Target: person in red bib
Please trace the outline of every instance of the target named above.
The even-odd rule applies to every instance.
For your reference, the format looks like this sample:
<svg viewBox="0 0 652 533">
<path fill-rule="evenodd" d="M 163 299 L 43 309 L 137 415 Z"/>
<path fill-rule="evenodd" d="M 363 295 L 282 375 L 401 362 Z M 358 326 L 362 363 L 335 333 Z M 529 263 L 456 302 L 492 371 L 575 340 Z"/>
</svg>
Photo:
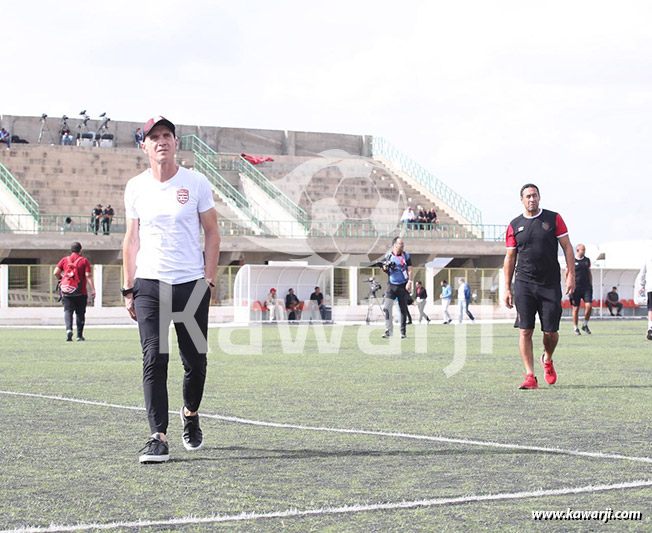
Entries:
<svg viewBox="0 0 652 533">
<path fill-rule="evenodd" d="M 67 342 L 72 341 L 73 333 L 73 313 L 76 318 L 77 335 L 76 341 L 85 341 L 83 334 L 85 322 L 85 316 L 88 299 L 88 293 L 87 284 L 91 289 L 91 296 L 95 298 L 95 291 L 91 266 L 89 260 L 82 256 L 82 246 L 78 241 L 71 244 L 71 255 L 64 257 L 58 262 L 53 274 L 62 285 L 65 281 L 61 278 L 74 268 L 76 288 L 72 286 L 68 292 L 62 291 L 61 295 L 64 312 Z"/>
<path fill-rule="evenodd" d="M 507 253 L 504 262 L 505 284 L 505 305 L 511 309 L 515 304 L 517 313 L 515 327 L 519 328 L 519 348 L 526 372 L 526 379 L 518 388 L 523 389 L 538 389 L 538 384 L 534 371 L 532 338 L 537 313 L 541 323 L 544 350 L 540 358 L 547 383 L 554 384 L 557 379 L 552 357 L 559 339 L 558 333 L 562 310 L 561 273 L 557 255 L 559 245 L 561 245 L 568 266 L 565 278 L 566 294 L 572 294 L 575 288 L 574 253 L 566 226 L 560 214 L 539 207 L 540 198 L 538 186 L 530 183 L 521 187 L 520 198 L 525 209 L 524 213 L 512 220 L 506 232 Z M 512 294 L 512 280 L 514 276 L 514 290 Z"/>
</svg>

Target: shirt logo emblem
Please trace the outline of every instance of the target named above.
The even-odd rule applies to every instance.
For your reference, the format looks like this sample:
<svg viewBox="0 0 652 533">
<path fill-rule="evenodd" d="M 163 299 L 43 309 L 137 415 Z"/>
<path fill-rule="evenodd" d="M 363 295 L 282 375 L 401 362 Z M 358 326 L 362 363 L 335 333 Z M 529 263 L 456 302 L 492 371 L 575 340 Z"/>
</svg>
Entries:
<svg viewBox="0 0 652 533">
<path fill-rule="evenodd" d="M 524 230 L 524 226 L 520 226 L 517 230 L 517 232 L 520 232 Z"/>
<path fill-rule="evenodd" d="M 546 231 L 550 229 L 550 225 L 546 222 L 542 222 L 542 229 Z"/>
<path fill-rule="evenodd" d="M 188 202 L 189 198 L 189 191 L 186 189 L 178 189 L 177 192 L 177 198 L 178 202 L 182 204 L 186 204 Z"/>
</svg>

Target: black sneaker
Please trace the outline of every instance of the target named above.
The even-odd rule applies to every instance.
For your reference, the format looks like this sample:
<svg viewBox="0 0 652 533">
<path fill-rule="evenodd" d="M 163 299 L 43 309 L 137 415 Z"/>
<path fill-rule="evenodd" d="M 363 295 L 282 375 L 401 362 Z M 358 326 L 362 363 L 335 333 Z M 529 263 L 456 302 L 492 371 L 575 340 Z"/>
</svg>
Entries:
<svg viewBox="0 0 652 533">
<path fill-rule="evenodd" d="M 385 332 L 382 336 L 382 338 L 390 338 L 392 335 L 388 332 L 390 331 L 385 331 Z"/>
<path fill-rule="evenodd" d="M 72 340 L 73 334 L 72 330 L 68 330 L 67 332 L 67 336 L 66 340 L 67 342 L 71 342 Z"/>
<path fill-rule="evenodd" d="M 591 332 L 588 326 L 589 325 L 583 325 L 581 330 L 590 335 L 591 335 Z"/>
<path fill-rule="evenodd" d="M 648 339 L 646 340 L 651 340 L 652 342 L 652 329 L 648 329 L 646 338 Z"/>
<path fill-rule="evenodd" d="M 185 449 L 189 451 L 196 451 L 202 448 L 203 444 L 203 436 L 199 421 L 199 414 L 191 417 L 185 415 L 185 408 L 181 407 L 181 420 L 183 424 L 183 432 L 182 439 Z"/>
<path fill-rule="evenodd" d="M 153 436 L 148 439 L 145 446 L 139 452 L 145 452 L 140 455 L 139 460 L 140 464 L 161 463 L 169 461 L 169 448 L 167 442 Z"/>
<path fill-rule="evenodd" d="M 406 334 L 407 333 L 401 333 L 401 339 L 405 339 L 407 337 Z"/>
<path fill-rule="evenodd" d="M 85 339 L 82 335 L 78 335 L 80 336 L 77 336 L 76 341 L 85 341 Z"/>
</svg>

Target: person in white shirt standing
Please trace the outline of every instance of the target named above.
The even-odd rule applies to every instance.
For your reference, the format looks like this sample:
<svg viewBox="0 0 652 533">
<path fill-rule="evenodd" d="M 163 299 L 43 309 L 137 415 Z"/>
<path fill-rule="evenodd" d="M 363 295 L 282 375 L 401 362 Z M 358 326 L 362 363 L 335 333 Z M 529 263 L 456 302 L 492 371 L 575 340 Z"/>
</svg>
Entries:
<svg viewBox="0 0 652 533">
<path fill-rule="evenodd" d="M 648 326 L 646 337 L 647 339 L 652 341 L 652 257 L 650 257 L 643 266 L 639 274 L 640 285 L 639 292 L 641 296 L 647 296 Z"/>
<path fill-rule="evenodd" d="M 442 315 L 444 319 L 443 324 L 445 325 L 451 323 L 452 321 L 451 317 L 448 310 L 452 299 L 452 288 L 445 279 L 441 283 L 441 291 L 440 295 L 442 308 Z"/>
<path fill-rule="evenodd" d="M 211 293 L 219 259 L 220 237 L 211 186 L 205 175 L 177 166 L 175 156 L 178 146 L 174 124 L 160 115 L 149 120 L 143 128 L 142 150 L 149 159 L 150 168 L 127 182 L 125 193 L 126 234 L 123 246 L 124 283 L 122 291 L 129 316 L 138 322 L 143 358 L 143 386 L 146 408 L 152 433 L 139 458 L 140 463 L 159 463 L 169 460 L 169 448 L 167 439 L 168 415 L 167 367 L 169 358 L 168 331 L 170 321 L 174 323 L 184 369 L 183 388 L 184 405 L 180 413 L 183 426 L 182 444 L 189 451 L 199 450 L 204 442 L 198 414 L 206 379 L 208 318 Z M 202 254 L 200 234 L 202 228 L 205 235 L 205 253 Z"/>
</svg>

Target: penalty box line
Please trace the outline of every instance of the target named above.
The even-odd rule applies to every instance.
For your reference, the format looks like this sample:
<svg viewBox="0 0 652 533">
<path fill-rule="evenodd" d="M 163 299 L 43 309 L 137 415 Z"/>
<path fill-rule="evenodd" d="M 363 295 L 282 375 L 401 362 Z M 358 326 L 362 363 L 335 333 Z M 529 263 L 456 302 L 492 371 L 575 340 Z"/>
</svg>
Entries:
<svg viewBox="0 0 652 533">
<path fill-rule="evenodd" d="M 601 459 L 624 460 L 652 464 L 652 457 L 640 457 L 600 452 L 590 452 L 547 447 L 503 443 L 466 439 L 395 432 L 389 432 L 373 430 L 338 428 L 270 422 L 248 419 L 232 416 L 201 413 L 201 417 L 239 424 L 282 429 L 293 429 L 307 431 L 360 435 L 378 436 L 402 439 L 416 440 L 473 446 L 531 451 L 544 453 Z M 0 390 L 0 394 L 53 400 L 58 401 L 136 411 L 145 411 L 144 407 L 127 406 L 123 405 L 59 396 Z M 169 410 L 169 414 L 177 414 L 178 411 Z"/>
<path fill-rule="evenodd" d="M 501 501 L 543 497 L 564 496 L 574 494 L 592 493 L 608 491 L 652 487 L 652 480 L 637 480 L 633 481 L 607 485 L 608 484 L 542 490 L 467 496 L 442 499 L 431 499 L 362 505 L 362 504 L 302 510 L 290 509 L 284 511 L 264 513 L 242 513 L 235 515 L 214 515 L 206 517 L 188 517 L 176 519 L 123 522 L 77 524 L 73 525 L 58 525 L 54 524 L 44 527 L 27 527 L 0 531 L 0 533 L 42 533 L 65 532 L 90 529 L 105 530 L 124 528 L 134 528 L 191 525 L 231 522 L 238 522 L 271 519 L 308 517 L 324 515 L 337 515 L 377 511 L 397 510 L 466 504 L 477 502 Z"/>
</svg>

